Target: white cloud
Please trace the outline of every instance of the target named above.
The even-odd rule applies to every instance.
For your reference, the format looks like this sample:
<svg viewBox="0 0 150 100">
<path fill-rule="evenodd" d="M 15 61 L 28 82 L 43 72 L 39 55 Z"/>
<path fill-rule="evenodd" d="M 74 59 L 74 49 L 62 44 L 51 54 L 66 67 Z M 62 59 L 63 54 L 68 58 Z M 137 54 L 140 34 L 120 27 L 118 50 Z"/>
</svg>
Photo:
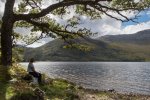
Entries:
<svg viewBox="0 0 150 100">
<path fill-rule="evenodd" d="M 4 3 L 5 1 L 6 0 L 2 0 L 0 1 Z"/>
<path fill-rule="evenodd" d="M 122 16 L 126 16 L 128 19 L 136 17 L 134 16 L 138 14 L 138 11 L 123 11 L 121 12 L 120 13 L 120 14 L 112 12 L 108 12 L 108 14 L 119 19 L 126 20 L 128 20 L 124 17 Z M 105 14 L 104 16 L 106 16 Z"/>
<path fill-rule="evenodd" d="M 4 2 L 0 1 L 0 18 L 1 20 L 4 10 Z"/>
<path fill-rule="evenodd" d="M 139 2 L 141 1 L 139 0 L 134 0 L 134 2 L 138 3 Z"/>
<path fill-rule="evenodd" d="M 31 47 L 35 48 L 43 45 L 44 44 L 45 44 L 50 41 L 55 40 L 52 38 L 44 38 L 40 40 L 39 41 L 27 46 L 27 47 Z"/>
<path fill-rule="evenodd" d="M 150 18 L 150 8 L 147 12 L 147 14 Z"/>
<path fill-rule="evenodd" d="M 59 2 L 56 0 L 43 0 L 42 3 L 42 8 L 45 8 L 52 4 Z"/>
<path fill-rule="evenodd" d="M 137 32 L 140 31 L 148 29 L 150 29 L 150 21 L 147 22 L 135 25 L 131 25 L 127 26 L 123 29 L 122 30 L 123 34 L 132 34 Z"/>
</svg>

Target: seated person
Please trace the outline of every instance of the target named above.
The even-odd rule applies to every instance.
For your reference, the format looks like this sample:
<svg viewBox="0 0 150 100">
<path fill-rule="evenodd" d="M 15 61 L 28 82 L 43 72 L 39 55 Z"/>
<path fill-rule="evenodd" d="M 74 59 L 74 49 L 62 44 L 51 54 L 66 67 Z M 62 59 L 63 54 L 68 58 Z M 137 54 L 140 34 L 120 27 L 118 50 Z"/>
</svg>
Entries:
<svg viewBox="0 0 150 100">
<path fill-rule="evenodd" d="M 33 76 L 34 77 L 38 78 L 38 83 L 41 83 L 41 73 L 35 71 L 34 64 L 33 66 L 34 58 L 31 58 L 29 63 L 28 66 L 27 70 L 29 74 Z"/>
</svg>

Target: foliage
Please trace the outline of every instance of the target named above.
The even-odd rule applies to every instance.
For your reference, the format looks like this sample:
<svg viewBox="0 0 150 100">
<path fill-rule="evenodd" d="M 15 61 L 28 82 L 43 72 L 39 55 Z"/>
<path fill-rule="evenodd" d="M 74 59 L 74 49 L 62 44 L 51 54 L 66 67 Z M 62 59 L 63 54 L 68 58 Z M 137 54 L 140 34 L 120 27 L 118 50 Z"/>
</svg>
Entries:
<svg viewBox="0 0 150 100">
<path fill-rule="evenodd" d="M 80 23 L 80 16 L 88 16 L 91 20 L 95 20 L 101 18 L 104 14 L 108 16 L 117 20 L 123 21 L 127 21 L 131 20 L 134 21 L 134 18 L 128 18 L 128 16 L 122 15 L 122 11 L 135 11 L 139 12 L 142 10 L 149 8 L 150 2 L 149 0 L 145 0 L 136 2 L 137 1 L 131 0 L 107 0 L 104 2 L 97 0 L 85 0 L 87 1 L 82 0 L 78 2 L 79 1 L 73 0 L 59 0 L 55 1 L 55 3 L 48 6 L 47 8 L 43 9 L 42 5 L 44 1 L 42 0 L 22 0 L 19 5 L 15 8 L 14 7 L 14 12 L 17 14 L 16 17 L 18 19 L 16 23 L 15 22 L 15 27 L 24 27 L 31 28 L 31 34 L 28 36 L 24 36 L 23 40 L 28 44 L 31 44 L 40 39 L 43 38 L 48 37 L 65 39 L 64 40 L 71 44 L 75 44 L 72 40 L 72 39 L 80 37 L 87 36 L 94 34 L 91 30 L 84 28 L 79 27 Z M 67 24 L 62 24 L 49 16 L 53 15 L 59 18 L 66 20 Z M 65 19 L 65 15 L 66 16 L 72 12 L 74 12 L 74 16 L 68 19 Z M 109 13 L 109 12 L 113 12 L 119 15 L 122 18 L 118 18 L 110 14 Z M 40 32 L 41 32 L 41 36 L 36 35 L 36 34 Z M 76 45 L 76 47 L 81 47 L 77 45 Z M 34 17 L 32 19 L 31 15 L 32 16 Z"/>
<path fill-rule="evenodd" d="M 149 7 L 150 3 L 150 1 L 148 0 L 143 0 L 139 2 L 136 2 L 132 0 L 133 1 L 129 0 L 113 0 L 113 2 L 112 6 L 114 6 L 116 8 L 121 9 L 135 8 L 141 10 L 142 10 Z M 131 10 L 132 10 L 133 9 L 131 9 Z"/>
<path fill-rule="evenodd" d="M 24 52 L 23 48 L 22 48 L 17 47 L 13 48 L 13 56 L 12 61 L 14 62 L 18 62 L 23 61 L 23 52 Z"/>
</svg>

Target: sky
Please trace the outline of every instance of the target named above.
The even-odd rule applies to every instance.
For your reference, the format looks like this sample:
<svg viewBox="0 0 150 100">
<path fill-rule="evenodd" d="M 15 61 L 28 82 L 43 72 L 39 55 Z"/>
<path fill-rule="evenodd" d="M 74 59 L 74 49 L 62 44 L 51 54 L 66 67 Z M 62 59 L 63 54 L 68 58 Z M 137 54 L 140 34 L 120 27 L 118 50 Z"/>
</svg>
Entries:
<svg viewBox="0 0 150 100">
<path fill-rule="evenodd" d="M 140 13 L 138 19 L 135 21 L 139 22 L 137 23 L 131 21 L 122 23 L 122 22 L 116 20 L 109 17 L 105 15 L 102 16 L 102 19 L 95 20 L 91 21 L 88 17 L 84 16 L 82 16 L 80 17 L 81 21 L 82 24 L 79 26 L 84 27 L 85 27 L 92 30 L 94 32 L 98 32 L 98 36 L 97 34 L 95 38 L 98 37 L 105 35 L 110 35 L 127 34 L 132 34 L 143 30 L 150 29 L 150 9 L 147 10 Z M 28 46 L 30 47 L 38 47 L 52 40 L 54 40 L 50 38 L 45 38 L 47 39 L 43 39 L 31 45 Z M 65 24 L 63 23 L 67 22 L 65 21 L 74 15 L 74 12 L 72 12 L 64 17 L 67 19 L 62 19 L 58 17 L 54 16 L 50 16 L 53 17 L 54 17 L 57 22 Z M 4 9 L 4 1 L 6 0 L 1 0 L 0 3 L 0 17 L 2 17 Z M 23 34 L 29 33 L 30 31 L 26 29 L 18 28 L 16 31 Z M 49 6 L 47 5 L 52 4 L 52 1 L 56 1 L 55 0 L 51 0 L 51 3 L 50 1 L 46 0 L 43 5 L 45 6 L 43 7 Z M 133 13 L 123 12 L 123 14 L 128 15 L 129 18 L 132 18 L 135 14 Z M 120 17 L 114 14 L 114 13 L 110 12 L 111 13 L 115 16 Z"/>
</svg>

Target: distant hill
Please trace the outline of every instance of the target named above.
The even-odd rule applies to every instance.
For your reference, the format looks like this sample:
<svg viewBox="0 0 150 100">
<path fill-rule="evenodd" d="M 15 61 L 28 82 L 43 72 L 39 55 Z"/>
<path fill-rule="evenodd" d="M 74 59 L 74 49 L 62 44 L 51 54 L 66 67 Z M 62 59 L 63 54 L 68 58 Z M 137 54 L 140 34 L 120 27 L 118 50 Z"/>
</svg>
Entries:
<svg viewBox="0 0 150 100">
<path fill-rule="evenodd" d="M 41 61 L 150 61 L 150 30 L 145 30 L 135 34 L 125 35 L 114 35 L 104 36 L 96 40 L 88 38 L 84 39 L 79 39 L 75 41 L 89 45 L 92 49 L 89 51 L 82 51 L 78 49 L 70 49 L 72 48 L 67 49 L 63 48 L 65 44 L 63 41 L 64 40 L 57 39 L 50 42 L 40 47 L 36 48 L 26 48 L 24 54 L 24 61 L 27 61 L 29 58 L 34 57 L 36 60 Z"/>
<path fill-rule="evenodd" d="M 90 50 L 92 51 L 88 51 L 86 52 L 81 50 L 70 48 L 67 49 L 63 48 L 65 45 L 64 41 L 59 39 L 55 39 L 57 40 L 54 40 L 40 47 L 31 49 L 26 49 L 24 55 L 25 55 L 24 59 L 27 60 L 27 59 L 33 57 L 37 59 L 35 60 L 39 60 L 44 61 L 42 60 L 50 61 L 48 60 L 53 61 L 81 61 L 98 60 L 104 60 L 105 58 L 98 57 L 97 54 L 97 53 L 101 54 L 99 56 L 105 55 L 104 54 L 104 50 L 102 49 L 106 48 L 107 44 L 106 43 L 95 40 L 89 39 L 83 40 L 85 39 L 79 39 L 78 42 L 79 42 L 90 45 L 91 48 L 94 48 Z"/>
<path fill-rule="evenodd" d="M 143 30 L 145 31 L 141 31 L 134 34 L 122 35 L 109 35 L 101 37 L 96 40 L 88 38 L 75 40 L 81 43 L 87 44 L 92 48 L 94 48 L 89 51 L 85 52 L 78 49 L 67 49 L 63 48 L 65 44 L 62 40 L 58 39 L 52 41 L 40 47 L 36 48 L 25 48 L 24 57 L 24 61 L 28 61 L 29 58 L 34 57 L 36 60 L 41 61 L 150 61 L 150 30 Z"/>
<path fill-rule="evenodd" d="M 101 40 L 109 42 L 118 42 L 125 43 L 140 44 L 145 44 L 143 45 L 148 44 L 150 44 L 150 28 L 149 30 L 145 30 L 138 32 L 134 34 L 130 34 L 118 35 L 108 35 L 100 37 L 99 40 Z"/>
</svg>

